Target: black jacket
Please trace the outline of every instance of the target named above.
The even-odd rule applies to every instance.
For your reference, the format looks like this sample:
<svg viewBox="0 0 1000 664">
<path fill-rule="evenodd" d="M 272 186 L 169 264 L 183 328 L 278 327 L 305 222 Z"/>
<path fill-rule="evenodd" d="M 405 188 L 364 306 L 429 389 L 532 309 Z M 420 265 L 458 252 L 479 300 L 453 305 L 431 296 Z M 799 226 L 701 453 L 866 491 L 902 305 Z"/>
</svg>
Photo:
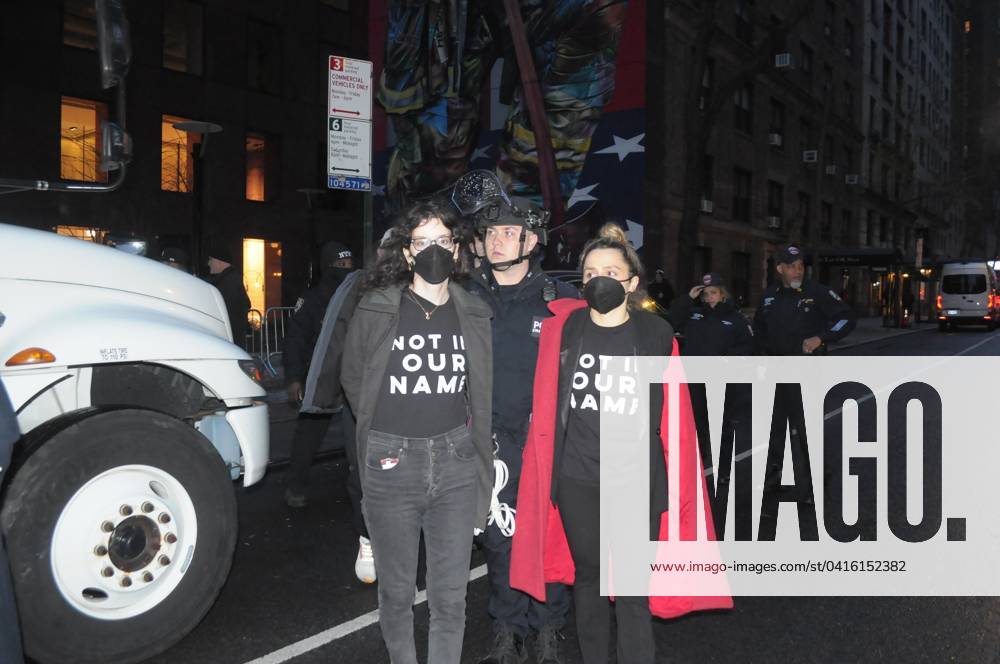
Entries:
<svg viewBox="0 0 1000 664">
<path fill-rule="evenodd" d="M 307 290 L 296 302 L 295 310 L 288 323 L 282 359 L 285 377 L 288 382 L 304 382 L 308 371 L 310 362 L 328 304 L 342 281 L 334 279 L 322 279 L 318 285 Z"/>
<path fill-rule="evenodd" d="M 250 301 L 243 284 L 241 273 L 235 267 L 231 266 L 221 272 L 209 278 L 209 282 L 219 290 L 227 309 L 234 343 L 242 347 L 247 328 L 247 317 L 250 307 Z"/>
<path fill-rule="evenodd" d="M 304 387 L 304 399 L 302 405 L 302 412 L 318 413 L 325 412 L 334 412 L 343 406 L 343 393 L 341 385 L 341 369 L 343 358 L 343 351 L 350 322 L 363 294 L 363 272 L 356 271 L 349 274 L 337 289 L 324 314 L 316 346 L 313 351 Z"/>
<path fill-rule="evenodd" d="M 387 367 L 393 341 L 398 328 L 399 310 L 404 287 L 394 286 L 367 291 L 363 296 L 350 322 L 343 354 L 341 381 L 345 395 L 355 415 L 358 459 L 366 459 L 369 432 Z M 472 440 L 479 456 L 479 483 L 477 501 L 477 526 L 484 528 L 489 510 L 494 474 L 491 416 L 492 406 L 492 343 L 489 320 L 491 315 L 490 307 L 479 297 L 452 281 L 449 285 L 449 293 L 456 306 L 467 355 L 467 388 Z M 358 462 L 358 469 L 363 483 L 366 470 L 365 462 Z"/>
<path fill-rule="evenodd" d="M 571 313 L 566 322 L 562 333 L 559 369 L 557 419 L 555 428 L 551 501 L 556 505 L 559 479 L 559 470 L 566 447 L 566 434 L 570 408 L 570 398 L 573 377 L 582 350 L 584 331 L 588 321 L 589 309 L 585 307 Z M 663 392 L 659 389 L 651 389 L 649 409 L 650 417 L 649 431 L 650 447 L 650 537 L 654 539 L 658 536 L 661 513 L 667 509 L 667 473 L 660 434 L 660 424 L 663 406 Z M 669 323 L 654 314 L 640 310 L 631 310 L 630 314 L 635 329 L 634 356 L 670 357 L 673 346 L 673 330 Z"/>
<path fill-rule="evenodd" d="M 842 339 L 855 328 L 855 313 L 832 290 L 825 286 L 806 280 L 799 289 L 787 288 L 779 284 L 772 285 L 765 291 L 761 305 L 757 309 L 753 324 L 756 353 L 768 355 L 803 355 L 802 341 L 813 336 L 818 336 L 824 343 L 814 354 L 826 353 L 826 344 Z"/>
<path fill-rule="evenodd" d="M 578 294 L 575 287 L 546 275 L 537 261 L 532 261 L 529 271 L 519 285 L 508 287 L 498 286 L 489 267 L 485 264 L 473 273 L 468 287 L 488 302 L 493 310 L 492 328 L 493 340 L 493 430 L 506 434 L 523 446 L 527 432 L 527 425 L 532 409 L 534 375 L 537 359 L 541 321 L 552 315 L 547 306 L 548 301 L 559 298 L 577 298 Z"/>
<path fill-rule="evenodd" d="M 676 299 L 671 308 L 669 317 L 678 332 L 683 333 L 682 354 L 690 356 L 738 356 L 751 355 L 753 351 L 753 332 L 747 319 L 728 301 L 718 303 L 714 308 L 705 305 L 698 300 L 693 300 L 685 294 Z"/>
</svg>

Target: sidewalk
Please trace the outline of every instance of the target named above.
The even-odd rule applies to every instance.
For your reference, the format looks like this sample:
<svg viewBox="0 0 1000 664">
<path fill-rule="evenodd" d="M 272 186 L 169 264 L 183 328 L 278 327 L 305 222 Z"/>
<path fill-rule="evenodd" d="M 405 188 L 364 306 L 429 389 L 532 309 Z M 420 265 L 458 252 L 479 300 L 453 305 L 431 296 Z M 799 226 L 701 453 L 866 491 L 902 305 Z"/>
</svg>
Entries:
<svg viewBox="0 0 1000 664">
<path fill-rule="evenodd" d="M 829 345 L 829 351 L 837 351 L 872 342 L 918 332 L 935 329 L 937 322 L 933 320 L 913 324 L 908 328 L 883 327 L 883 320 L 881 316 L 859 317 L 855 328 L 844 340 Z"/>
</svg>

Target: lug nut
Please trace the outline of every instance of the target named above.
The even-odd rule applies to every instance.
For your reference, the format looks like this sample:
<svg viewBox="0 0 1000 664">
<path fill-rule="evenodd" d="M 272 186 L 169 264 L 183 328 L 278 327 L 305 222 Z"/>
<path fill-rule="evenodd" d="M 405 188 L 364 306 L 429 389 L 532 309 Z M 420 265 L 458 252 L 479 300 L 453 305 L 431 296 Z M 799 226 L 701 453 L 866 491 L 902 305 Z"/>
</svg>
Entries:
<svg viewBox="0 0 1000 664">
<path fill-rule="evenodd" d="M 159 515 L 158 520 L 160 523 L 165 524 L 169 523 L 171 520 L 171 518 L 169 514 L 164 512 Z"/>
<path fill-rule="evenodd" d="M 159 558 L 159 563 L 163 566 L 167 566 L 169 565 L 171 561 L 169 557 L 165 555 L 161 555 Z"/>
<path fill-rule="evenodd" d="M 144 582 L 148 583 L 153 581 L 154 577 L 153 576 L 150 572 L 145 572 L 142 577 Z"/>
<path fill-rule="evenodd" d="M 145 513 L 149 513 L 153 511 L 155 509 L 153 504 L 149 502 L 144 502 L 141 507 L 141 510 Z"/>
<path fill-rule="evenodd" d="M 112 522 L 108 521 L 104 521 L 101 526 L 102 531 L 108 533 L 112 532 L 115 526 Z"/>
<path fill-rule="evenodd" d="M 106 547 L 102 545 L 98 545 L 94 550 L 94 554 L 100 557 L 107 555 L 108 551 Z"/>
<path fill-rule="evenodd" d="M 130 516 L 133 512 L 132 506 L 126 505 L 122 505 L 119 511 L 121 515 L 126 517 Z"/>
<path fill-rule="evenodd" d="M 130 577 L 126 576 L 121 579 L 120 584 L 123 587 L 127 588 L 131 586 L 132 584 Z"/>
<path fill-rule="evenodd" d="M 104 567 L 101 572 L 102 576 L 107 578 L 113 576 L 114 572 L 112 568 L 110 567 Z"/>
<path fill-rule="evenodd" d="M 172 533 L 167 533 L 164 538 L 165 540 L 168 544 L 172 544 L 176 543 L 177 539 L 176 535 Z"/>
</svg>

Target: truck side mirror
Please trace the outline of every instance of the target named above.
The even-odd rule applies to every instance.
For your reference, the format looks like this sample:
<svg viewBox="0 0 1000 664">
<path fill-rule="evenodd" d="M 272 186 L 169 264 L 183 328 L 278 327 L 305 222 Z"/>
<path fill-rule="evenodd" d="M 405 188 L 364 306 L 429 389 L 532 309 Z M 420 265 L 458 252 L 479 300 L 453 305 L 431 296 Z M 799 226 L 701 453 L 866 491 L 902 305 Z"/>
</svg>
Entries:
<svg viewBox="0 0 1000 664">
<path fill-rule="evenodd" d="M 101 149 L 100 169 L 104 172 L 117 170 L 130 162 L 132 155 L 132 140 L 129 134 L 114 122 L 104 122 L 102 126 Z"/>
<path fill-rule="evenodd" d="M 123 83 L 128 72 L 131 59 L 131 50 L 128 23 L 123 6 L 123 0 L 96 0 L 95 4 L 102 86 L 107 89 Z"/>
</svg>

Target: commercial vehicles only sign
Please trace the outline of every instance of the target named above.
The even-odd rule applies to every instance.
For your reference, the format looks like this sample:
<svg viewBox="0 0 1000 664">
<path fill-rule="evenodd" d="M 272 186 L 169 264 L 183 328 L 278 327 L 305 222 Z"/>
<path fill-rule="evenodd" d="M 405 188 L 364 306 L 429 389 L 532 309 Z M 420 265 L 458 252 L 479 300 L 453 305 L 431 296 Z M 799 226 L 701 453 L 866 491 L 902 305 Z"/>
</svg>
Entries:
<svg viewBox="0 0 1000 664">
<path fill-rule="evenodd" d="M 372 133 L 372 62 L 337 56 L 329 56 L 328 130 L 328 187 L 360 191 L 371 191 Z"/>
</svg>

